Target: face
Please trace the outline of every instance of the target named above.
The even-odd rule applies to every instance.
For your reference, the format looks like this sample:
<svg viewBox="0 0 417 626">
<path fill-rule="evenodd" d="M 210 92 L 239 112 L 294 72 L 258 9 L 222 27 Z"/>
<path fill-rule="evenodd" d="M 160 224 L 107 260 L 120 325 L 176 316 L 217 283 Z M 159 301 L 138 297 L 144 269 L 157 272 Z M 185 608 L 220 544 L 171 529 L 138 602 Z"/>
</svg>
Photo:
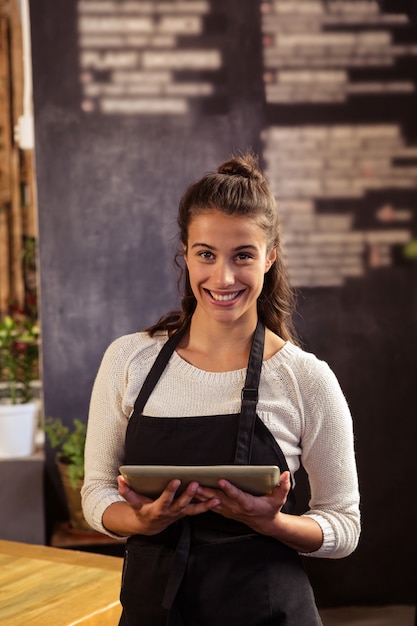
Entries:
<svg viewBox="0 0 417 626">
<path fill-rule="evenodd" d="M 257 318 L 257 300 L 263 287 L 265 273 L 269 270 L 276 257 L 275 249 L 268 252 L 264 232 L 253 218 L 226 215 L 217 211 L 204 213 L 193 218 L 188 228 L 188 245 L 184 252 L 192 289 L 197 301 L 197 306 L 195 314 L 222 322 L 234 322 L 238 320 L 249 320 L 252 324 Z"/>
</svg>

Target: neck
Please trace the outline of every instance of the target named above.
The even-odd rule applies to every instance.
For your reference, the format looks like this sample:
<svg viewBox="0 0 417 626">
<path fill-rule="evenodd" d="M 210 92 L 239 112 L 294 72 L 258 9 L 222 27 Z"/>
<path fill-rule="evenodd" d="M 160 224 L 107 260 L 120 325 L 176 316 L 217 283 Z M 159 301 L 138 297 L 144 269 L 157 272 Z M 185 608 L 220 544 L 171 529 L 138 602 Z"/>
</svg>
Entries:
<svg viewBox="0 0 417 626">
<path fill-rule="evenodd" d="M 234 349 L 238 348 L 240 344 L 246 345 L 247 341 L 251 342 L 257 325 L 257 314 L 251 315 L 232 322 L 222 322 L 201 316 L 197 309 L 191 319 L 190 330 L 190 339 L 206 345 L 209 350 L 214 342 L 220 342 L 224 346 L 229 346 Z"/>
<path fill-rule="evenodd" d="M 195 313 L 191 321 L 189 333 L 181 341 L 177 351 L 185 360 L 198 367 L 210 371 L 226 371 L 245 368 L 247 364 L 257 321 L 257 319 L 243 322 L 234 322 L 230 324 L 217 322 L 213 320 L 203 320 Z"/>
</svg>

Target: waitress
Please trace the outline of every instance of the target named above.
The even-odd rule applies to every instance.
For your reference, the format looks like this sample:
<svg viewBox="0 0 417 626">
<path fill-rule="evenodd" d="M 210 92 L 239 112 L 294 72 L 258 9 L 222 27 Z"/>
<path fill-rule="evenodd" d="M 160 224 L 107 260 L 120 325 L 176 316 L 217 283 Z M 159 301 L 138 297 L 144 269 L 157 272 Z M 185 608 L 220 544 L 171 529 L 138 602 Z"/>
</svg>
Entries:
<svg viewBox="0 0 417 626">
<path fill-rule="evenodd" d="M 123 611 L 119 626 L 315 626 L 321 624 L 310 585 L 298 553 L 317 557 L 344 558 L 356 548 L 360 531 L 359 499 L 351 416 L 339 384 L 327 364 L 297 346 L 291 320 L 293 301 L 283 260 L 279 222 L 274 197 L 253 155 L 233 158 L 188 188 L 180 202 L 178 218 L 182 256 L 184 260 L 184 292 L 180 311 L 169 313 L 147 330 L 119 338 L 107 348 L 95 382 L 91 400 L 85 455 L 85 482 L 82 492 L 85 517 L 94 528 L 115 537 L 127 537 L 121 592 Z M 122 464 L 169 465 L 274 464 L 281 469 L 281 482 L 270 495 L 252 496 L 222 478 L 215 490 L 191 481 L 177 498 L 180 481 L 173 480 L 155 501 L 131 490 L 117 471 Z M 294 474 L 302 462 L 309 477 L 311 496 L 308 510 L 302 515 L 292 515 Z"/>
</svg>

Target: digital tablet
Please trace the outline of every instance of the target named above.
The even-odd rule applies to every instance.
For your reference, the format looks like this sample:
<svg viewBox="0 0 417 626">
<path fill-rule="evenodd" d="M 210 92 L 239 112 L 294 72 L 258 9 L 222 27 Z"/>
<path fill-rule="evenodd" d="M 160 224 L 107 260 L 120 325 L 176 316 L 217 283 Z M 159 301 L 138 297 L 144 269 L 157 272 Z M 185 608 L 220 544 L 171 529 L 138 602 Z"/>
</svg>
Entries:
<svg viewBox="0 0 417 626">
<path fill-rule="evenodd" d="M 279 483 L 280 477 L 280 469 L 276 466 L 238 465 L 190 466 L 124 465 L 119 468 L 120 472 L 130 487 L 140 494 L 153 498 L 157 498 L 172 479 L 181 479 L 181 485 L 177 492 L 179 496 L 190 482 L 197 481 L 203 486 L 218 488 L 218 480 L 222 478 L 227 480 L 240 489 L 254 495 L 265 495 L 271 493 Z"/>
</svg>

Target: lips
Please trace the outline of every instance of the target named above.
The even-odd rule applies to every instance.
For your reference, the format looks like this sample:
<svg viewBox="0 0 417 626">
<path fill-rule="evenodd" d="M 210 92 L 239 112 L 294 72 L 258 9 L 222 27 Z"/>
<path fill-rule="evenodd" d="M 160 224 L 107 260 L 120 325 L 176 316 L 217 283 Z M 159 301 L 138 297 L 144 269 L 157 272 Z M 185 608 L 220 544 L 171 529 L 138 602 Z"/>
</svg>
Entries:
<svg viewBox="0 0 417 626">
<path fill-rule="evenodd" d="M 215 302 L 222 302 L 226 303 L 234 301 L 242 292 L 243 291 L 237 291 L 226 293 L 221 293 L 223 294 L 213 292 L 209 290 L 205 290 Z"/>
</svg>

